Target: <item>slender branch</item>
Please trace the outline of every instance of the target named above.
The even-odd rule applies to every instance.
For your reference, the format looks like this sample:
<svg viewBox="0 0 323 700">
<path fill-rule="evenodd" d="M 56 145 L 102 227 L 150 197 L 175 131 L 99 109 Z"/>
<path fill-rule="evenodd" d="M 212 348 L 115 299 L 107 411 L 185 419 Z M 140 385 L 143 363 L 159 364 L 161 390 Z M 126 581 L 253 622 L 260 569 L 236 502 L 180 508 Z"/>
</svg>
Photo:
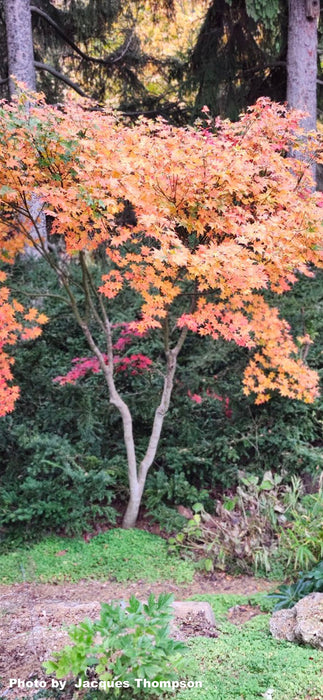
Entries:
<svg viewBox="0 0 323 700">
<path fill-rule="evenodd" d="M 50 24 L 61 37 L 80 57 L 89 62 L 107 66 L 112 65 L 120 61 L 128 51 L 130 45 L 134 35 L 135 28 L 133 28 L 127 40 L 121 48 L 121 53 L 113 56 L 113 54 L 104 58 L 100 58 L 91 56 L 86 53 L 75 44 L 61 28 L 46 12 L 35 6 L 31 5 L 30 8 L 31 12 L 40 16 L 49 24 Z"/>
<path fill-rule="evenodd" d="M 90 347 L 98 359 L 109 390 L 110 397 L 110 401 L 118 409 L 122 419 L 123 424 L 124 438 L 127 456 L 130 490 L 133 494 L 137 489 L 138 485 L 137 464 L 133 431 L 132 417 L 128 406 L 122 398 L 117 389 L 114 381 L 113 372 L 114 370 L 111 325 L 104 308 L 104 324 L 95 307 L 89 285 L 89 281 L 91 277 L 85 261 L 84 253 L 80 252 L 80 258 L 82 269 L 83 285 L 84 293 L 97 322 L 105 334 L 107 344 L 108 364 L 106 364 L 103 355 L 94 340 L 87 323 L 84 321 L 78 321 L 82 329 Z"/>
<path fill-rule="evenodd" d="M 134 35 L 135 29 L 136 28 L 133 28 L 130 34 L 123 47 L 120 47 L 121 51 L 114 59 L 110 60 L 112 64 L 114 64 L 118 62 L 124 57 L 128 50 Z M 106 59 L 102 62 L 106 63 Z"/>
<path fill-rule="evenodd" d="M 75 52 L 83 58 L 87 60 L 91 60 L 97 62 L 101 60 L 90 57 L 85 53 L 76 45 L 53 19 L 45 12 L 39 8 L 31 4 L 30 8 L 31 12 L 38 15 L 44 19 L 49 24 L 54 28 L 57 33 L 67 44 L 71 46 Z"/>
<path fill-rule="evenodd" d="M 83 286 L 86 302 L 88 309 L 91 309 L 93 315 L 98 324 L 101 329 L 105 333 L 106 329 L 104 324 L 93 302 L 91 291 L 91 286 L 93 291 L 94 286 L 90 285 L 90 274 L 85 261 L 85 255 L 82 250 L 79 254 L 82 272 Z"/>
<path fill-rule="evenodd" d="M 38 62 L 39 61 L 34 61 L 35 68 L 46 71 L 50 73 L 55 77 L 61 80 L 83 97 L 90 99 L 82 89 L 74 82 L 52 67 L 46 64 Z"/>
<path fill-rule="evenodd" d="M 174 348 L 174 352 L 176 353 L 176 357 L 177 357 L 184 344 L 185 341 L 188 333 L 188 329 L 187 327 L 183 327 L 178 340 Z"/>
<path fill-rule="evenodd" d="M 143 489 L 145 482 L 148 471 L 155 457 L 157 450 L 165 416 L 168 410 L 172 393 L 177 363 L 177 359 L 186 339 L 188 332 L 188 328 L 184 327 L 181 332 L 177 342 L 174 348 L 168 350 L 167 355 L 167 365 L 162 396 L 160 403 L 156 409 L 151 434 L 146 452 L 139 466 L 139 483 Z M 195 279 L 195 293 L 190 303 L 189 314 L 194 311 L 196 303 L 197 282 Z"/>
<path fill-rule="evenodd" d="M 83 288 L 85 296 L 85 316 L 88 322 L 90 318 L 90 310 L 91 306 L 90 297 L 90 293 L 88 288 L 87 277 L 85 269 L 84 251 L 80 251 L 79 254 L 79 259 L 81 264 Z"/>
<path fill-rule="evenodd" d="M 38 297 L 42 299 L 52 298 L 60 301 L 68 305 L 67 299 L 64 297 L 60 295 L 46 292 L 33 292 L 23 291 L 19 288 L 15 288 L 15 286 L 11 284 L 11 291 L 14 293 L 19 293 L 19 296 L 20 295 L 33 298 Z"/>
<path fill-rule="evenodd" d="M 112 339 L 111 324 L 108 317 L 104 303 L 103 299 L 103 295 L 99 293 L 95 286 L 91 275 L 89 271 L 84 258 L 83 261 L 85 271 L 87 276 L 87 280 L 94 295 L 97 299 L 99 303 L 102 315 L 102 319 L 100 318 L 98 313 L 94 306 L 96 317 L 102 328 L 105 334 L 107 343 L 107 349 L 109 361 L 113 367 L 113 350 Z"/>
<path fill-rule="evenodd" d="M 163 326 L 164 346 L 166 357 L 169 350 L 169 319 L 168 314 L 167 317 L 165 319 Z"/>
</svg>

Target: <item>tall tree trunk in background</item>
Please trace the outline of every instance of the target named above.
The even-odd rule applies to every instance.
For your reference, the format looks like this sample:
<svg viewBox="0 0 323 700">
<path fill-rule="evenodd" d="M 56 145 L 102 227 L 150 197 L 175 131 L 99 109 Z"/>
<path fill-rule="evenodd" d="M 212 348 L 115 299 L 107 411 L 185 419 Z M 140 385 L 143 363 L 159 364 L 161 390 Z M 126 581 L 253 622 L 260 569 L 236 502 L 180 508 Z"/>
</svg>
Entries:
<svg viewBox="0 0 323 700">
<path fill-rule="evenodd" d="M 8 57 L 9 89 L 11 98 L 17 91 L 17 87 L 15 83 L 15 79 L 24 83 L 31 90 L 35 91 L 36 87 L 33 46 L 32 30 L 30 4 L 30 0 L 4 0 L 4 6 L 6 29 Z"/>
<path fill-rule="evenodd" d="M 320 11 L 320 0 L 289 0 L 288 52 L 287 57 L 287 100 L 289 107 L 307 112 L 308 116 L 301 122 L 306 131 L 315 131 L 317 115 L 317 52 L 318 34 L 317 30 Z M 313 164 L 312 173 L 316 181 L 316 168 Z"/>
<path fill-rule="evenodd" d="M 316 130 L 317 92 L 317 26 L 320 10 L 320 0 L 289 0 L 288 52 L 287 57 L 287 101 L 290 107 L 306 111 L 310 114 L 304 121 L 304 127 L 308 130 Z"/>
<path fill-rule="evenodd" d="M 32 91 L 36 91 L 36 77 L 35 72 L 30 0 L 4 0 L 4 9 L 6 29 L 8 60 L 9 90 L 10 98 L 11 98 L 20 91 L 15 81 L 23 82 L 28 89 Z M 35 241 L 41 246 L 47 247 L 47 241 L 46 218 L 42 210 L 42 206 L 37 197 L 37 193 L 32 193 L 30 198 L 29 207 L 35 222 L 35 226 L 32 235 Z M 38 257 L 37 252 L 34 247 L 26 247 L 25 252 L 26 256 Z"/>
</svg>

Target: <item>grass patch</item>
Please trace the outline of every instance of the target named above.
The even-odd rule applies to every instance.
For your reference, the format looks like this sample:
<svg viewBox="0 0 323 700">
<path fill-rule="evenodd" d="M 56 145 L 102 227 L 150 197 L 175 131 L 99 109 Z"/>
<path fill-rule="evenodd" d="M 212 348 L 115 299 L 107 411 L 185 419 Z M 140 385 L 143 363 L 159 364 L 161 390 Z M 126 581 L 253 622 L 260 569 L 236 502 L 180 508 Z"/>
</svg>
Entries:
<svg viewBox="0 0 323 700">
<path fill-rule="evenodd" d="M 202 680 L 204 688 L 181 691 L 178 697 L 182 700 L 259 700 L 268 689 L 273 689 L 272 700 L 319 700 L 322 696 L 322 684 L 323 656 L 321 652 L 312 648 L 274 639 L 269 632 L 269 614 L 264 614 L 253 618 L 239 628 L 226 620 L 226 613 L 231 606 L 248 604 L 259 605 L 262 610 L 269 610 L 272 605 L 261 593 L 250 597 L 229 595 L 217 596 L 195 596 L 194 600 L 206 600 L 212 605 L 220 632 L 218 639 L 198 638 L 191 640 L 189 653 L 192 671 L 190 675 L 190 680 Z"/>
<path fill-rule="evenodd" d="M 194 578 L 194 565 L 190 562 L 181 560 L 178 556 L 167 554 L 167 542 L 161 538 L 145 531 L 114 529 L 96 536 L 88 542 L 77 538 L 73 539 L 55 536 L 48 537 L 27 549 L 21 549 L 0 556 L 0 583 L 7 584 L 24 581 L 36 581 L 44 583 L 68 581 L 76 582 L 82 579 L 113 579 L 119 582 L 143 579 L 149 582 L 164 580 L 172 580 L 178 583 L 190 583 Z"/>
</svg>

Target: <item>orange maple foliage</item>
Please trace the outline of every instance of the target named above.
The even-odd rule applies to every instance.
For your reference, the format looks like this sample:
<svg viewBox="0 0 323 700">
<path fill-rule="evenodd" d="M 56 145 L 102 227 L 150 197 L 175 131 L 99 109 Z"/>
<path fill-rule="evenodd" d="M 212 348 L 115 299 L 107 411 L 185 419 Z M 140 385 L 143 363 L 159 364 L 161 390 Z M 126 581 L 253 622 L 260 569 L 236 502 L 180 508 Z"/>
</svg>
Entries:
<svg viewBox="0 0 323 700">
<path fill-rule="evenodd" d="M 0 286 L 0 416 L 3 416 L 10 412 L 14 409 L 15 403 L 19 395 L 19 388 L 12 384 L 13 377 L 11 369 L 14 360 L 9 356 L 5 349 L 8 345 L 14 345 L 19 337 L 24 340 L 31 339 L 37 337 L 41 332 L 39 325 L 31 327 L 27 327 L 25 322 L 31 321 L 40 324 L 44 323 L 48 320 L 44 314 L 40 314 L 36 309 L 30 309 L 29 312 L 25 313 L 22 305 L 14 299 L 10 299 L 10 292 L 7 286 Z M 6 281 L 6 275 L 0 270 L 0 284 Z"/>
<path fill-rule="evenodd" d="M 315 266 L 322 266 L 322 212 L 320 198 L 314 191 L 310 173 L 305 161 L 290 158 L 288 153 L 302 150 L 302 133 L 298 126 L 298 116 L 265 99 L 259 100 L 236 124 L 219 120 L 213 125 L 177 128 L 160 119 L 154 122 L 142 118 L 134 125 L 122 121 L 112 114 L 82 108 L 72 103 L 61 109 L 46 105 L 40 98 L 26 113 L 19 102 L 2 106 L 0 114 L 0 248 L 6 260 L 14 257 L 28 241 L 47 257 L 45 242 L 30 235 L 33 221 L 29 207 L 30 193 L 35 192 L 52 220 L 51 232 L 63 238 L 66 255 L 76 257 L 105 245 L 109 265 L 98 292 L 107 300 L 117 295 L 125 285 L 130 285 L 142 298 L 141 319 L 132 325 L 140 331 L 158 327 L 168 336 L 169 321 L 180 329 L 186 328 L 203 336 L 222 337 L 250 349 L 251 358 L 244 375 L 244 393 L 254 392 L 258 403 L 266 401 L 275 389 L 285 396 L 311 402 L 317 395 L 317 376 L 300 358 L 288 325 L 262 297 L 263 289 L 281 294 L 292 286 L 300 272 L 311 277 Z M 126 200 L 132 203 L 136 216 L 136 225 L 120 225 L 118 221 Z"/>
</svg>

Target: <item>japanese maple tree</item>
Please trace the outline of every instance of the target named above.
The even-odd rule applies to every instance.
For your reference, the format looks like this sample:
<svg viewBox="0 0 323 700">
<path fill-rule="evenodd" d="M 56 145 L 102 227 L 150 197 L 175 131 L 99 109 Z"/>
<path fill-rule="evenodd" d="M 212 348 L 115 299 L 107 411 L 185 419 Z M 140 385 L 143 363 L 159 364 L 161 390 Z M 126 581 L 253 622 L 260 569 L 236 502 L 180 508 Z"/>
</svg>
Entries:
<svg viewBox="0 0 323 700">
<path fill-rule="evenodd" d="M 0 110 L 0 247 L 5 260 L 18 254 L 29 241 L 57 274 L 58 284 L 86 338 L 93 358 L 80 358 L 65 379 L 72 381 L 89 370 L 102 372 L 110 401 L 121 414 L 128 465 L 130 497 L 123 524 L 127 528 L 135 524 L 148 471 L 154 461 L 166 412 L 170 403 L 178 357 L 190 331 L 202 336 L 220 337 L 248 348 L 250 359 L 243 378 L 245 394 L 254 393 L 257 404 L 268 400 L 275 390 L 290 398 L 311 402 L 317 397 L 317 375 L 303 362 L 288 325 L 262 296 L 265 290 L 280 294 L 291 288 L 300 273 L 312 277 L 316 266 L 322 266 L 322 200 L 313 190 L 311 175 L 305 160 L 290 159 L 289 152 L 301 152 L 303 142 L 297 115 L 263 98 L 236 123 L 207 121 L 193 127 L 177 128 L 161 120 L 154 122 L 142 119 L 132 126 L 111 114 L 67 103 L 62 109 L 46 105 L 41 99 L 30 104 L 29 111 L 25 112 L 22 98 Z M 156 409 L 145 455 L 138 464 L 130 410 L 118 387 L 118 369 L 132 365 L 134 370 L 143 371 L 150 365 L 140 355 L 130 356 L 111 315 L 112 300 L 128 285 L 140 298 L 140 316 L 135 320 L 126 317 L 127 332 L 161 334 L 164 346 L 165 368 L 161 395 L 156 401 Z M 49 243 L 31 233 L 38 227 L 28 202 L 34 191 L 51 221 Z M 95 284 L 96 259 L 105 250 L 104 269 L 100 285 Z M 123 213 L 130 202 L 132 216 L 127 220 Z"/>
</svg>

